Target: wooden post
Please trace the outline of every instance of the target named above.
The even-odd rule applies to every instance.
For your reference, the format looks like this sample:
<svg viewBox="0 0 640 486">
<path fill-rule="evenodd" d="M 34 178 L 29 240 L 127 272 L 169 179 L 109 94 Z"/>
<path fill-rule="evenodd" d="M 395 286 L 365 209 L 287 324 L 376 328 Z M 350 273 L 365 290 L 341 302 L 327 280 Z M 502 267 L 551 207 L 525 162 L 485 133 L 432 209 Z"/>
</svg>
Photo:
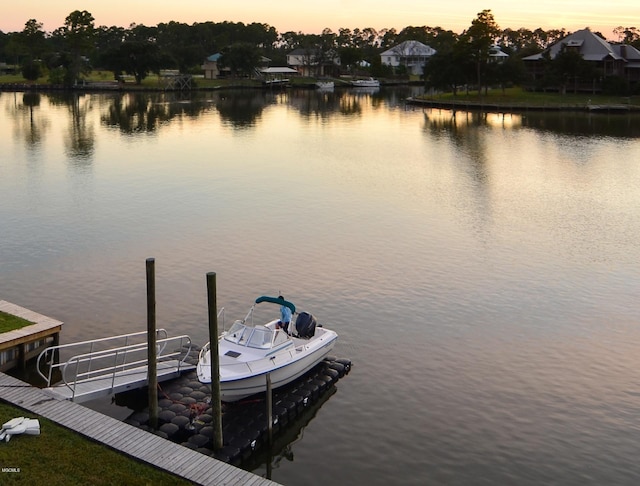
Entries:
<svg viewBox="0 0 640 486">
<path fill-rule="evenodd" d="M 60 334 L 61 333 L 57 332 L 53 335 L 53 339 L 52 346 L 56 347 L 60 345 Z M 59 361 L 60 354 L 59 349 L 55 349 L 55 350 L 52 354 L 51 358 L 52 362 L 58 363 Z"/>
<path fill-rule="evenodd" d="M 157 374 L 156 323 L 155 279 L 155 258 L 147 258 L 146 263 L 147 293 L 147 327 L 148 351 L 147 355 L 148 367 L 148 397 L 149 419 L 149 425 L 152 430 L 156 430 L 158 422 Z"/>
<path fill-rule="evenodd" d="M 207 284 L 209 335 L 211 375 L 211 397 L 212 417 L 213 439 L 213 450 L 216 451 L 222 448 L 223 444 L 222 429 L 222 419 L 221 396 L 220 385 L 219 362 L 218 335 L 217 308 L 216 285 L 216 272 L 210 272 L 206 276 Z"/>
<path fill-rule="evenodd" d="M 270 377 L 270 373 L 266 373 L 266 404 L 267 410 L 266 410 L 268 430 L 268 443 L 270 448 L 272 447 L 273 429 L 273 424 L 272 389 L 272 385 Z"/>
<path fill-rule="evenodd" d="M 267 479 L 272 479 L 272 463 L 273 441 L 273 408 L 272 385 L 270 377 L 270 373 L 266 373 L 266 411 L 268 430 L 268 450 L 266 467 L 267 465 Z"/>
<path fill-rule="evenodd" d="M 17 358 L 18 364 L 18 369 L 21 371 L 25 371 L 26 369 L 27 354 L 26 347 L 26 343 L 22 343 L 18 345 L 18 360 Z"/>
</svg>

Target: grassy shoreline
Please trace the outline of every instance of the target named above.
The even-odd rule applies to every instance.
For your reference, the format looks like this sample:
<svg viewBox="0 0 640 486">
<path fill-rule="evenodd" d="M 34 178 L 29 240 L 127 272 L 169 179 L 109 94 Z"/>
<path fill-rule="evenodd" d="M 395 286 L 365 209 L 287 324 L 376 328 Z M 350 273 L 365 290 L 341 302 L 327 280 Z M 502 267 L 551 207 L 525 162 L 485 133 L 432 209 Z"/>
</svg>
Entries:
<svg viewBox="0 0 640 486">
<path fill-rule="evenodd" d="M 189 485 L 191 482 L 145 464 L 88 439 L 48 420 L 31 414 L 0 400 L 0 425 L 15 417 L 39 418 L 41 432 L 38 436 L 16 435 L 8 443 L 0 442 L 0 465 L 4 468 L 12 468 L 17 472 L 0 472 L 0 483 L 4 485 L 23 484 L 45 484 L 49 486 L 76 484 L 88 484 L 101 486 L 126 484 L 134 486 L 159 485 Z"/>
<path fill-rule="evenodd" d="M 493 107 L 517 110 L 531 109 L 586 110 L 595 105 L 621 108 L 625 107 L 632 111 L 640 111 L 640 96 L 620 96 L 583 93 L 531 92 L 518 87 L 503 89 L 491 89 L 487 93 L 475 91 L 459 91 L 455 96 L 451 93 L 425 94 L 413 99 L 412 101 L 433 106 L 471 108 Z M 154 75 L 145 78 L 139 86 L 129 79 L 123 84 L 112 88 L 88 86 L 73 90 L 83 92 L 125 92 L 148 91 L 166 91 L 161 77 Z M 0 79 L 0 91 L 55 90 L 64 90 L 64 87 L 50 85 L 45 77 L 33 82 L 28 82 L 20 75 L 2 75 Z M 213 79 L 196 78 L 194 91 L 202 91 L 222 89 L 253 88 L 262 88 L 260 81 L 247 79 Z M 94 71 L 85 80 L 90 83 L 114 83 L 113 74 L 107 71 Z M 293 87 L 310 87 L 316 82 L 314 78 L 294 77 L 291 81 Z"/>
<path fill-rule="evenodd" d="M 234 79 L 206 79 L 202 77 L 194 77 L 195 90 L 208 90 L 224 88 L 260 88 L 263 84 L 258 80 L 240 78 Z M 28 81 L 18 74 L 12 75 L 0 75 L 0 89 L 4 88 L 8 92 L 12 86 L 20 90 L 30 89 L 35 90 L 57 89 L 62 90 L 66 87 L 53 85 L 48 80 L 46 76 L 34 81 Z M 125 77 L 125 81 L 115 90 L 126 91 L 165 90 L 164 78 L 155 75 L 151 75 L 143 80 L 139 85 L 134 82 L 132 77 Z M 105 85 L 110 84 L 117 85 L 112 72 L 105 71 L 94 71 L 83 80 L 89 83 L 101 83 Z M 292 85 L 311 85 L 316 81 L 312 78 L 296 77 L 291 79 Z M 88 86 L 85 90 L 90 91 Z M 97 91 L 102 91 L 98 87 Z"/>
<path fill-rule="evenodd" d="M 580 93 L 571 93 L 563 94 L 552 92 L 530 92 L 518 87 L 503 90 L 499 89 L 490 90 L 487 94 L 480 94 L 476 91 L 467 92 L 460 92 L 455 96 L 451 93 L 446 93 L 421 96 L 415 99 L 425 103 L 446 104 L 464 106 L 474 106 L 478 107 L 492 105 L 517 109 L 532 108 L 585 109 L 593 105 L 627 107 L 631 110 L 640 110 L 640 96 L 625 97 L 609 95 Z"/>
</svg>

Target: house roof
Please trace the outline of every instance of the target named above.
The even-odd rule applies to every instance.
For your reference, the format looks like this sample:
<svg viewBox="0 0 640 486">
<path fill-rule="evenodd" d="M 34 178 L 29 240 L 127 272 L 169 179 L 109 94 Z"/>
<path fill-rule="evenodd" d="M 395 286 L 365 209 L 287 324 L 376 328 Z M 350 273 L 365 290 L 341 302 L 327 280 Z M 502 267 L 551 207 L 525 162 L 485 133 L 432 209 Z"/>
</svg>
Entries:
<svg viewBox="0 0 640 486">
<path fill-rule="evenodd" d="M 436 50 L 418 41 L 405 41 L 381 53 L 382 56 L 420 57 L 427 57 L 435 54 Z"/>
<path fill-rule="evenodd" d="M 489 53 L 490 57 L 495 58 L 500 58 L 504 59 L 509 57 L 509 55 L 502 51 L 500 47 L 496 45 L 490 47 Z"/>
<path fill-rule="evenodd" d="M 613 44 L 611 46 L 614 51 L 623 58 L 631 62 L 640 62 L 640 51 L 634 47 L 630 45 L 624 44 Z"/>
<path fill-rule="evenodd" d="M 322 51 L 318 48 L 313 47 L 315 48 L 297 48 L 290 52 L 288 55 L 295 56 L 300 56 L 319 55 Z"/>
<path fill-rule="evenodd" d="M 261 70 L 262 73 L 267 74 L 288 74 L 299 73 L 296 70 L 288 67 L 269 67 Z"/>
<path fill-rule="evenodd" d="M 548 52 L 551 59 L 553 59 L 566 47 L 572 47 L 578 49 L 584 60 L 591 61 L 600 61 L 608 57 L 618 60 L 624 59 L 620 52 L 616 47 L 592 32 L 588 29 L 582 29 L 560 40 L 548 48 L 544 53 Z M 543 53 L 532 55 L 522 59 L 526 61 L 534 61 L 543 59 Z"/>
</svg>

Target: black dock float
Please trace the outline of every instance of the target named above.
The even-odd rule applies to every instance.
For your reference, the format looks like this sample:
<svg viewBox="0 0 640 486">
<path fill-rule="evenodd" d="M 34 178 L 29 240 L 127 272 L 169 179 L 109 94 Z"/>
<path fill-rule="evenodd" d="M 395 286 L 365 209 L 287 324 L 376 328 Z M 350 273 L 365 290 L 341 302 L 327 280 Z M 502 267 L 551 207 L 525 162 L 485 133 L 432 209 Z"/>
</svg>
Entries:
<svg viewBox="0 0 640 486">
<path fill-rule="evenodd" d="M 264 392 L 240 401 L 223 403 L 223 448 L 214 453 L 211 448 L 213 443 L 212 410 L 210 406 L 210 385 L 199 382 L 195 371 L 189 371 L 178 378 L 162 384 L 158 394 L 158 430 L 156 434 L 194 450 L 235 466 L 248 463 L 261 448 L 268 443 L 268 423 Z M 273 391 L 273 425 L 274 443 L 278 443 L 278 439 L 289 427 L 305 420 L 308 411 L 323 403 L 336 391 L 335 384 L 351 370 L 351 360 L 328 357 L 296 381 Z M 137 390 L 116 395 L 116 403 L 136 410 L 136 404 L 146 404 L 146 390 Z M 124 421 L 129 424 L 147 430 L 149 418 L 148 408 L 142 408 Z"/>
</svg>

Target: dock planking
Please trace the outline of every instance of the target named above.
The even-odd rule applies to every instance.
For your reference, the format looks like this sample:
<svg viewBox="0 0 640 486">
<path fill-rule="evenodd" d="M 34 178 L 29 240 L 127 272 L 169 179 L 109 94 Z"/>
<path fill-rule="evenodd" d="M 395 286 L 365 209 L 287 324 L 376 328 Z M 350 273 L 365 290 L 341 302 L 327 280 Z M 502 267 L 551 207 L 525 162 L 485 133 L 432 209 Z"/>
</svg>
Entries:
<svg viewBox="0 0 640 486">
<path fill-rule="evenodd" d="M 58 424 L 140 461 L 200 485 L 243 485 L 268 486 L 276 483 L 173 442 L 67 400 L 63 400 L 6 374 L 0 372 L 0 398 L 29 412 L 48 419 Z"/>
</svg>

